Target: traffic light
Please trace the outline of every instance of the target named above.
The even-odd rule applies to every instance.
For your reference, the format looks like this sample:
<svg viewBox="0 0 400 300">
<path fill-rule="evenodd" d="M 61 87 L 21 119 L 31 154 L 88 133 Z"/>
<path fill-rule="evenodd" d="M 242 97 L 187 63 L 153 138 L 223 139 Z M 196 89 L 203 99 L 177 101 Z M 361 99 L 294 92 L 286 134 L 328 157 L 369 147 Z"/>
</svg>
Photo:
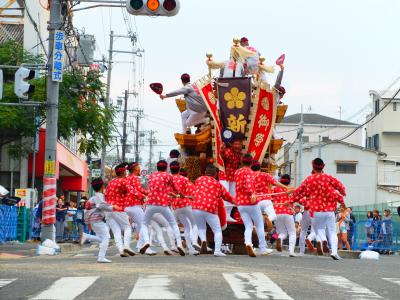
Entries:
<svg viewBox="0 0 400 300">
<path fill-rule="evenodd" d="M 20 98 L 24 99 L 28 99 L 28 95 L 32 93 L 33 92 L 35 87 L 27 82 L 27 80 L 29 80 L 35 77 L 35 71 L 31 70 L 28 69 L 24 67 L 20 67 L 16 72 L 15 74 L 14 91 L 16 95 Z"/>
<path fill-rule="evenodd" d="M 180 8 L 180 4 L 179 0 L 127 0 L 126 5 L 127 11 L 131 14 L 135 15 L 158 16 L 173 16 L 177 14 Z"/>
</svg>

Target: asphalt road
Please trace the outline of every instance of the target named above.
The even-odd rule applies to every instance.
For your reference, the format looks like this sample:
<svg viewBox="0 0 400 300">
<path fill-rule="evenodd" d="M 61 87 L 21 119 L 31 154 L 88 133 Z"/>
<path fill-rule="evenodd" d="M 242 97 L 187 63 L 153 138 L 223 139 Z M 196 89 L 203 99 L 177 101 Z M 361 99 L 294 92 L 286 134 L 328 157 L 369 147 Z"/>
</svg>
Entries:
<svg viewBox="0 0 400 300">
<path fill-rule="evenodd" d="M 161 255 L 151 257 L 142 255 L 126 258 L 118 257 L 114 246 L 107 252 L 114 263 L 108 264 L 96 264 L 96 249 L 84 249 L 74 254 L 63 254 L 52 257 L 30 257 L 19 259 L 0 259 L 0 299 L 176 299 L 331 299 L 400 299 L 400 256 L 384 256 L 378 261 L 367 261 L 355 259 L 347 259 L 340 261 L 334 261 L 327 257 L 316 257 L 307 255 L 303 257 L 289 258 L 286 253 L 275 253 L 267 257 L 230 256 L 222 258 L 217 258 L 210 255 L 181 257 L 177 255 L 168 257 Z"/>
</svg>

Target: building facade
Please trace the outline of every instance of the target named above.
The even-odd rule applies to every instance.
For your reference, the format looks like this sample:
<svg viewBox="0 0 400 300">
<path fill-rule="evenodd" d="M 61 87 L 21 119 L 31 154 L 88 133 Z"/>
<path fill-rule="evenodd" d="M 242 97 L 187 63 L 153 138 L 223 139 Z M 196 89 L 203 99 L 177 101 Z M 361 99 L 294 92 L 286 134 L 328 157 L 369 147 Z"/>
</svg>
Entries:
<svg viewBox="0 0 400 300">
<path fill-rule="evenodd" d="M 350 134 L 352 134 L 343 140 L 345 142 L 360 146 L 362 145 L 362 129 L 358 129 L 359 125 L 357 124 L 317 114 L 305 113 L 307 114 L 303 114 L 303 133 L 302 146 L 304 147 L 312 145 L 322 145 L 329 141 L 343 138 Z M 297 138 L 299 126 L 301 119 L 301 113 L 290 115 L 285 117 L 282 122 L 276 125 L 276 134 L 285 140 L 283 147 L 280 149 L 275 158 L 277 165 L 280 166 L 281 172 L 291 174 L 294 179 L 295 177 L 297 184 L 304 177 L 296 175 L 294 165 L 295 152 L 299 148 L 299 144 Z"/>
</svg>

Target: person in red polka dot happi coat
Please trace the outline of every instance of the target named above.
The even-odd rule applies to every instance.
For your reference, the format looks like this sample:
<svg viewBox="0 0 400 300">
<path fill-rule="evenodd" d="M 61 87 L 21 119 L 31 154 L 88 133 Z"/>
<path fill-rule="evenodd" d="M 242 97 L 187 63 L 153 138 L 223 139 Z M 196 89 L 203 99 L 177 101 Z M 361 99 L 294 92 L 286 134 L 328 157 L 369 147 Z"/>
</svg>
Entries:
<svg viewBox="0 0 400 300">
<path fill-rule="evenodd" d="M 273 228 L 272 222 L 276 220 L 276 215 L 272 201 L 272 196 L 267 195 L 271 193 L 271 186 L 277 186 L 286 190 L 290 190 L 292 189 L 275 180 L 270 174 L 265 172 L 261 172 L 261 165 L 257 160 L 252 164 L 251 168 L 255 173 L 255 185 L 256 193 L 262 195 L 257 197 L 257 201 L 262 213 L 264 217 L 265 222 L 269 231 Z"/>
<path fill-rule="evenodd" d="M 189 255 L 197 255 L 200 253 L 193 248 L 193 243 L 197 244 L 197 241 L 193 241 L 192 238 L 198 235 L 196 222 L 195 222 L 192 210 L 192 200 L 185 196 L 191 196 L 193 189 L 193 185 L 188 178 L 183 176 L 179 174 L 180 169 L 180 165 L 178 161 L 172 161 L 169 166 L 175 186 L 177 187 L 179 194 L 184 197 L 179 197 L 173 198 L 172 203 L 172 208 L 177 219 L 184 227 L 184 234 L 186 242 L 187 247 L 189 250 Z"/>
<path fill-rule="evenodd" d="M 219 178 L 220 182 L 233 197 L 236 195 L 234 173 L 239 169 L 241 162 L 242 156 L 242 152 L 241 154 L 243 143 L 241 139 L 235 139 L 230 147 L 222 146 L 221 153 L 222 157 L 224 161 L 225 172 L 221 171 L 219 173 Z M 227 203 L 225 203 L 226 214 L 228 222 L 236 222 L 236 220 L 231 217 L 232 206 Z"/>
<path fill-rule="evenodd" d="M 294 192 L 293 196 L 297 199 L 301 199 L 305 197 L 309 200 L 310 210 L 310 214 L 314 216 L 317 235 L 317 246 L 318 252 L 322 252 L 322 242 L 326 228 L 328 232 L 328 237 L 331 247 L 331 257 L 335 260 L 339 260 L 341 259 L 337 252 L 338 244 L 338 240 L 336 230 L 335 217 L 335 213 L 338 203 L 345 208 L 344 197 L 346 193 L 344 185 L 336 178 L 323 172 L 323 169 L 325 165 L 322 159 L 317 158 L 312 161 L 312 163 L 314 174 L 308 176 L 298 188 Z"/>
<path fill-rule="evenodd" d="M 126 257 L 127 255 L 134 256 L 135 252 L 130 247 L 132 228 L 128 216 L 125 211 L 125 208 L 130 206 L 132 199 L 134 199 L 136 192 L 132 186 L 131 187 L 126 179 L 126 169 L 127 163 L 118 164 L 114 169 L 117 177 L 110 181 L 105 192 L 106 202 L 112 205 L 116 205 L 119 209 L 108 214 L 108 224 L 113 233 L 115 242 L 121 256 Z M 124 236 L 124 241 L 122 242 L 121 230 Z"/>
<path fill-rule="evenodd" d="M 286 188 L 290 183 L 290 177 L 287 173 L 281 176 L 280 181 L 281 184 L 285 185 L 285 188 L 279 187 L 278 186 L 273 188 L 273 193 L 277 195 L 273 195 L 273 203 L 275 211 L 277 215 L 275 223 L 277 232 L 279 235 L 276 241 L 276 247 L 277 251 L 282 252 L 282 242 L 289 236 L 289 256 L 294 257 L 296 256 L 294 252 L 296 241 L 296 233 L 295 224 L 293 216 L 293 199 L 287 193 L 288 189 Z"/>
<path fill-rule="evenodd" d="M 128 164 L 127 169 L 129 171 L 129 175 L 126 179 L 131 187 L 135 190 L 135 194 L 129 206 L 130 207 L 126 207 L 125 211 L 128 215 L 135 223 L 137 226 L 137 232 L 139 232 L 139 239 L 137 245 L 137 251 L 143 246 L 144 242 L 142 230 L 144 217 L 143 202 L 147 194 L 147 191 L 143 189 L 139 176 L 140 176 L 140 165 L 136 162 L 132 162 Z"/>
<path fill-rule="evenodd" d="M 220 257 L 227 256 L 221 252 L 222 238 L 222 234 L 221 223 L 218 215 L 219 207 L 222 203 L 221 198 L 230 203 L 234 203 L 234 199 L 224 187 L 221 183 L 216 180 L 217 170 L 213 165 L 208 165 L 205 172 L 205 175 L 196 179 L 195 183 L 193 206 L 193 214 L 198 228 L 198 232 L 201 242 L 201 253 L 203 254 L 207 253 L 206 225 L 208 224 L 213 232 L 215 245 L 214 252 L 214 256 Z"/>
<path fill-rule="evenodd" d="M 168 163 L 164 160 L 157 161 L 157 171 L 148 176 L 148 196 L 145 210 L 143 231 L 144 244 L 140 250 L 140 254 L 144 254 L 150 245 L 150 236 L 148 230 L 151 221 L 154 214 L 159 213 L 165 217 L 170 225 L 174 233 L 178 251 L 181 256 L 185 256 L 179 229 L 175 218 L 169 206 L 170 204 L 170 196 L 176 197 L 180 197 L 178 189 L 174 182 L 171 174 L 167 173 Z"/>
<path fill-rule="evenodd" d="M 247 251 L 249 256 L 253 257 L 257 256 L 253 248 L 252 241 L 253 223 L 256 228 L 256 232 L 258 237 L 260 252 L 261 255 L 267 255 L 273 252 L 272 249 L 268 249 L 265 238 L 264 227 L 264 223 L 261 210 L 257 203 L 257 196 L 254 182 L 255 180 L 255 173 L 250 169 L 253 161 L 251 154 L 245 154 L 242 160 L 243 167 L 236 171 L 234 177 L 236 184 L 236 198 L 237 206 L 245 227 L 244 238 Z"/>
</svg>

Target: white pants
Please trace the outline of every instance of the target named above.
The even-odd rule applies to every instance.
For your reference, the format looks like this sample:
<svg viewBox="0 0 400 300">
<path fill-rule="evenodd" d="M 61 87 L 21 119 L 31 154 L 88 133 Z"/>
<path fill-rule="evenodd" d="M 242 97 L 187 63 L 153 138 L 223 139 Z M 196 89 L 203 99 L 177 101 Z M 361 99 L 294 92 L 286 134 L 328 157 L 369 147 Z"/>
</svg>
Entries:
<svg viewBox="0 0 400 300">
<path fill-rule="evenodd" d="M 144 242 L 142 228 L 143 227 L 144 213 L 142 206 L 138 205 L 134 206 L 125 208 L 125 211 L 131 219 L 132 218 L 134 222 L 137 226 L 137 231 L 139 234 L 139 239 L 137 243 L 137 248 L 141 248 L 142 247 Z"/>
<path fill-rule="evenodd" d="M 171 244 L 171 248 L 175 248 L 175 235 L 173 230 L 170 225 L 168 221 L 163 215 L 159 213 L 155 213 L 152 218 L 152 221 L 154 221 L 158 223 L 161 228 L 162 228 L 166 231 L 169 241 L 170 246 Z"/>
<path fill-rule="evenodd" d="M 151 228 L 155 231 L 157 238 L 157 239 L 164 251 L 168 251 L 170 250 L 165 240 L 162 228 L 161 228 L 160 224 L 153 220 L 150 221 Z"/>
<path fill-rule="evenodd" d="M 187 109 L 181 113 L 182 125 L 183 131 L 185 132 L 187 128 L 203 123 L 205 123 L 209 120 L 205 117 L 207 111 L 201 112 L 196 112 L 189 109 Z"/>
<path fill-rule="evenodd" d="M 244 237 L 246 245 L 252 245 L 252 239 L 253 223 L 256 228 L 256 232 L 258 237 L 260 250 L 262 251 L 266 250 L 266 244 L 264 228 L 264 223 L 259 205 L 246 205 L 244 206 L 238 206 L 238 209 L 244 224 L 245 228 Z"/>
<path fill-rule="evenodd" d="M 294 254 L 294 250 L 296 242 L 296 235 L 295 224 L 294 219 L 292 215 L 284 214 L 279 214 L 278 213 L 277 218 L 275 223 L 277 232 L 279 235 L 279 239 L 283 242 L 289 235 L 289 252 Z"/>
<path fill-rule="evenodd" d="M 184 228 L 184 234 L 186 242 L 186 244 L 189 250 L 193 250 L 193 248 L 192 244 L 198 240 L 194 241 L 191 239 L 199 234 L 193 231 L 198 231 L 196 222 L 195 222 L 191 206 L 188 206 L 174 210 L 174 213 L 178 221 L 183 224 Z"/>
<path fill-rule="evenodd" d="M 148 230 L 148 226 L 149 226 L 154 214 L 159 213 L 167 220 L 173 231 L 177 245 L 178 247 L 182 247 L 182 241 L 180 236 L 180 232 L 174 216 L 172 212 L 169 207 L 150 205 L 149 204 L 146 208 L 144 218 L 144 224 L 143 228 L 144 238 L 145 243 L 149 243 L 150 242 L 150 238 Z"/>
<path fill-rule="evenodd" d="M 214 236 L 214 241 L 215 247 L 214 252 L 217 253 L 221 252 L 222 237 L 222 233 L 220 221 L 218 215 L 203 211 L 194 209 L 193 213 L 198 229 L 198 233 L 201 241 L 203 242 L 207 240 L 206 235 L 207 223 L 213 232 Z"/>
<path fill-rule="evenodd" d="M 271 200 L 261 200 L 258 204 L 260 207 L 262 214 L 267 214 L 269 219 L 271 222 L 276 220 L 277 216 L 274 209 L 273 204 Z"/>
<path fill-rule="evenodd" d="M 107 223 L 112 231 L 113 232 L 115 243 L 120 253 L 125 249 L 130 249 L 130 245 L 132 232 L 132 228 L 129 219 L 128 215 L 124 212 L 113 212 L 108 214 Z M 124 236 L 124 242 L 122 240 L 121 230 Z"/>
<path fill-rule="evenodd" d="M 233 197 L 235 197 L 236 193 L 235 186 L 236 188 L 236 183 L 232 181 L 220 180 L 220 182 L 231 195 Z M 231 203 L 227 201 L 224 201 L 226 213 L 227 220 L 231 219 L 231 212 L 233 208 Z"/>
<path fill-rule="evenodd" d="M 313 217 L 312 219 L 308 210 L 303 211 L 303 216 L 301 222 L 301 230 L 299 239 L 299 243 L 300 253 L 304 254 L 305 250 L 305 241 L 306 237 L 309 241 L 311 241 L 315 240 L 316 236 L 314 226 L 315 221 Z M 307 236 L 308 229 L 311 225 L 310 234 Z"/>
<path fill-rule="evenodd" d="M 315 220 L 315 224 L 316 228 L 315 228 L 317 235 L 317 241 L 321 243 L 324 239 L 325 235 L 325 231 L 327 228 L 328 238 L 331 247 L 332 255 L 337 255 L 338 241 L 336 230 L 336 223 L 335 216 L 334 212 L 315 212 L 314 216 Z"/>
<path fill-rule="evenodd" d="M 83 234 L 87 240 L 100 243 L 99 244 L 99 249 L 98 258 L 100 259 L 105 258 L 106 252 L 109 244 L 110 236 L 109 231 L 109 227 L 103 222 L 96 222 L 91 224 L 92 230 L 94 231 L 96 235 L 92 235 L 84 233 Z"/>
</svg>

